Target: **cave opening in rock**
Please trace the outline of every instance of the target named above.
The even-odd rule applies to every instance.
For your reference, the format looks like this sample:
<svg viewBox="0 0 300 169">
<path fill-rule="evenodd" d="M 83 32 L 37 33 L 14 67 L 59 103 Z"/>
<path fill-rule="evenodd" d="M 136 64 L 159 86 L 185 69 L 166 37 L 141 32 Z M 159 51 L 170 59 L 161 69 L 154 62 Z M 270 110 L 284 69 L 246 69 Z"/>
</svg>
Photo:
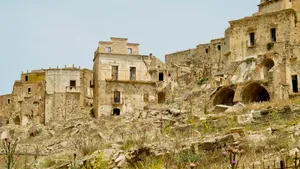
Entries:
<svg viewBox="0 0 300 169">
<path fill-rule="evenodd" d="M 247 85 L 246 85 L 243 90 L 241 94 L 242 100 L 245 103 L 261 102 L 268 101 L 270 100 L 270 96 L 268 92 L 264 87 L 257 83 L 251 83 Z"/>
<path fill-rule="evenodd" d="M 226 105 L 230 106 L 234 105 L 233 101 L 235 92 L 233 89 L 227 88 L 221 88 L 216 94 L 214 98 L 213 103 L 214 107 L 216 105 Z"/>
</svg>

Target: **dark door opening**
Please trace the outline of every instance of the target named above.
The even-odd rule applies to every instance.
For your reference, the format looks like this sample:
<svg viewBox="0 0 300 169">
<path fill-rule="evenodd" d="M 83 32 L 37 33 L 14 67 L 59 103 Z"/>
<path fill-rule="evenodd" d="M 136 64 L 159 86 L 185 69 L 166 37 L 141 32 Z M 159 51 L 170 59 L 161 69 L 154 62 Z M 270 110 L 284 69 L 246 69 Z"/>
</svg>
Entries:
<svg viewBox="0 0 300 169">
<path fill-rule="evenodd" d="M 297 75 L 293 75 L 292 78 L 292 83 L 293 91 L 294 93 L 298 93 L 298 80 Z"/>
<path fill-rule="evenodd" d="M 120 109 L 116 108 L 114 109 L 113 110 L 113 115 L 116 116 L 120 116 Z"/>
<path fill-rule="evenodd" d="M 135 81 L 136 79 L 136 67 L 130 67 L 130 79 L 131 81 Z"/>
</svg>

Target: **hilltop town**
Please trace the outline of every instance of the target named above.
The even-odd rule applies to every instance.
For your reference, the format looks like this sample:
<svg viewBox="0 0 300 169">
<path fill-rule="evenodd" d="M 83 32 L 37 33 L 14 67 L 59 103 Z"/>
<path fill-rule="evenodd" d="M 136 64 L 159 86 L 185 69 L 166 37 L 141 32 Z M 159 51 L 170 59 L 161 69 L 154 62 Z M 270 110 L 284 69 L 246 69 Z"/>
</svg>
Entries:
<svg viewBox="0 0 300 169">
<path fill-rule="evenodd" d="M 285 159 L 300 151 L 300 100 L 299 96 L 300 50 L 300 0 L 261 0 L 256 13 L 241 19 L 231 21 L 222 38 L 212 40 L 206 44 L 201 44 L 186 50 L 165 55 L 165 63 L 152 54 L 140 54 L 138 43 L 131 43 L 128 38 L 111 37 L 109 41 L 99 41 L 93 56 L 93 68 L 84 68 L 73 66 L 58 67 L 21 72 L 20 79 L 15 81 L 11 93 L 0 97 L 0 125 L 1 139 L 18 140 L 16 154 L 19 168 L 70 168 L 182 168 L 186 167 L 193 168 L 225 168 L 232 165 L 231 153 L 235 154 L 233 158 L 246 168 L 276 165 L 283 157 L 287 166 L 295 161 Z M 236 154 L 228 148 L 236 149 Z"/>
</svg>

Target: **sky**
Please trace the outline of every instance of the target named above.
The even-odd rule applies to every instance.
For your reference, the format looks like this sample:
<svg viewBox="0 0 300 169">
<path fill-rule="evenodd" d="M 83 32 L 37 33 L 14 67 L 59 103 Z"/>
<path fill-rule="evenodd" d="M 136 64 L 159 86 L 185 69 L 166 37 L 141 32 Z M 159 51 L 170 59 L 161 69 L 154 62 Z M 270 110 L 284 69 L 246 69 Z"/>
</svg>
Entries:
<svg viewBox="0 0 300 169">
<path fill-rule="evenodd" d="M 0 0 L 0 95 L 11 93 L 15 79 L 19 81 L 21 73 L 42 68 L 71 66 L 72 64 L 86 68 L 92 69 L 93 65 L 93 54 L 97 47 L 98 41 L 109 41 L 111 37 L 126 37 L 131 42 L 140 44 L 140 54 L 147 54 L 152 53 L 163 61 L 166 54 L 191 48 L 195 48 L 197 44 L 209 43 L 211 39 L 223 37 L 225 29 L 229 26 L 228 21 L 242 18 L 246 16 L 250 16 L 257 11 L 258 0 L 172 0 L 61 0 Z"/>
</svg>

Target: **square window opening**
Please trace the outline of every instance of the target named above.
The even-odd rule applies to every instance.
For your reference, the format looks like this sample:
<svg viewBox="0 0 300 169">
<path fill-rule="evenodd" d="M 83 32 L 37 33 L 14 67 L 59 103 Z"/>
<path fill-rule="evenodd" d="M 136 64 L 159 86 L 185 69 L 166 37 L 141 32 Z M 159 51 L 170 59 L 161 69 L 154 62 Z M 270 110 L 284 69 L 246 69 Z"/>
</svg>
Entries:
<svg viewBox="0 0 300 169">
<path fill-rule="evenodd" d="M 128 48 L 128 54 L 132 54 L 132 48 Z"/>
<path fill-rule="evenodd" d="M 248 45 L 253 46 L 255 45 L 255 32 L 254 34 L 253 32 L 249 34 L 250 44 Z"/>
<path fill-rule="evenodd" d="M 111 53 L 111 47 L 106 47 L 106 51 L 107 53 Z"/>
<path fill-rule="evenodd" d="M 271 29 L 270 30 L 271 42 L 276 42 L 276 28 L 273 28 Z"/>
<path fill-rule="evenodd" d="M 159 81 L 164 81 L 164 73 L 160 72 L 159 75 Z"/>
</svg>

